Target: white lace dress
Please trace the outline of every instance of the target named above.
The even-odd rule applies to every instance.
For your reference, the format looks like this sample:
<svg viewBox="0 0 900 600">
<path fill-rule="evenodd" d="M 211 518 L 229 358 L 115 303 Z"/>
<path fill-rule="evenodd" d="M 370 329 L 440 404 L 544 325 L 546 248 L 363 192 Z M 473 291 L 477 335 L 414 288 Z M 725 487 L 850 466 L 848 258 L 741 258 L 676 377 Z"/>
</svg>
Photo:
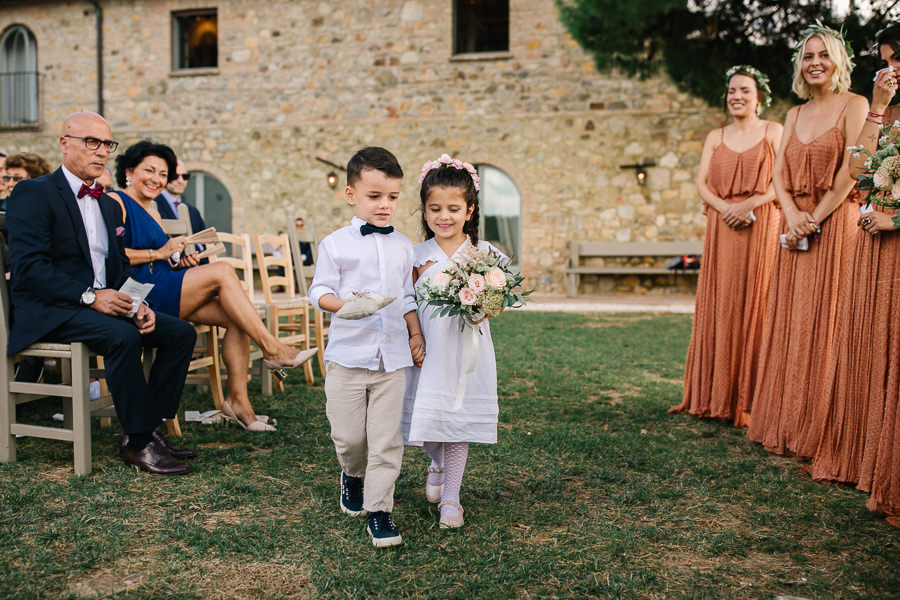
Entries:
<svg viewBox="0 0 900 600">
<path fill-rule="evenodd" d="M 479 324 L 478 356 L 474 371 L 468 374 L 461 409 L 453 411 L 462 369 L 463 335 L 460 316 L 431 318 L 433 308 L 422 305 L 417 310 L 426 343 L 426 357 L 421 368 L 413 367 L 407 369 L 407 384 L 404 402 L 403 425 L 404 441 L 409 445 L 420 445 L 424 442 L 462 442 L 497 443 L 498 406 L 496 365 L 488 318 Z M 449 259 L 433 238 L 414 246 L 414 266 L 419 266 L 435 261 L 415 282 L 416 287 L 445 269 Z M 484 241 L 479 241 L 478 249 L 489 249 L 503 256 L 497 248 Z M 467 240 L 454 255 L 471 244 Z"/>
</svg>

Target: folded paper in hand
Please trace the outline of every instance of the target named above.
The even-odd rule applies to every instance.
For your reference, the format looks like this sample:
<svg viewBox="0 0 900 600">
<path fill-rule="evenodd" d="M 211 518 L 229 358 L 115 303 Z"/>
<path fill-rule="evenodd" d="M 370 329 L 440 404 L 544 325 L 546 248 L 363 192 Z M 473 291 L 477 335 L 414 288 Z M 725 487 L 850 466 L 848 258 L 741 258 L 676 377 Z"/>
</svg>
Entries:
<svg viewBox="0 0 900 600">
<path fill-rule="evenodd" d="M 365 291 L 357 294 L 345 303 L 343 307 L 335 314 L 335 317 L 350 320 L 358 320 L 372 315 L 379 310 L 394 301 L 397 297 L 383 296 L 374 292 Z"/>
<path fill-rule="evenodd" d="M 146 297 L 153 288 L 155 284 L 147 283 L 143 284 L 138 282 L 131 278 L 128 278 L 119 291 L 132 297 L 132 309 L 127 316 L 132 317 L 135 315 L 139 307 L 144 301 Z"/>
</svg>

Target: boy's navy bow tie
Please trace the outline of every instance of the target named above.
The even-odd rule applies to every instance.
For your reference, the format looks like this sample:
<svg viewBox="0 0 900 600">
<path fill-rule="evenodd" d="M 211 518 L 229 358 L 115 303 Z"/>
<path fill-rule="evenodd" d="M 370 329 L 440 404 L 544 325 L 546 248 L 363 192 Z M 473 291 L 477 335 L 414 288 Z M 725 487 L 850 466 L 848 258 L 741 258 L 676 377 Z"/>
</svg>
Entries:
<svg viewBox="0 0 900 600">
<path fill-rule="evenodd" d="M 368 235 L 373 233 L 386 234 L 392 233 L 394 230 L 393 226 L 380 227 L 374 226 L 368 223 L 364 223 L 360 228 L 360 232 L 363 236 Z"/>
</svg>

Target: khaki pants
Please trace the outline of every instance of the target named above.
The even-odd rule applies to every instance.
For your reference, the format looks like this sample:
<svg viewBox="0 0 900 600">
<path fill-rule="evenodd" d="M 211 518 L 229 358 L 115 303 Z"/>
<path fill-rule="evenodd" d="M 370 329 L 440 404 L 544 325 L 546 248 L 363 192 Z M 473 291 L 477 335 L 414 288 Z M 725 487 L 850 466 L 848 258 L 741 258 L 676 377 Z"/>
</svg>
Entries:
<svg viewBox="0 0 900 600">
<path fill-rule="evenodd" d="M 406 368 L 387 373 L 382 369 L 375 371 L 362 368 L 348 368 L 330 361 L 326 366 L 327 377 L 325 381 L 326 411 L 331 427 L 331 435 L 340 465 L 346 474 L 355 477 L 364 477 L 364 509 L 370 512 L 381 511 L 392 512 L 394 485 L 400 471 L 403 452 L 401 424 L 406 377 Z"/>
</svg>

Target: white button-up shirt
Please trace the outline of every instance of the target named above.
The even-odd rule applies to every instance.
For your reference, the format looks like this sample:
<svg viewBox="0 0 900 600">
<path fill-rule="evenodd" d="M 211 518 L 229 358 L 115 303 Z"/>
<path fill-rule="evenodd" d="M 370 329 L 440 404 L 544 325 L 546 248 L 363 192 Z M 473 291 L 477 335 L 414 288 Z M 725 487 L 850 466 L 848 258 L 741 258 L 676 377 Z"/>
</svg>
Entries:
<svg viewBox="0 0 900 600">
<path fill-rule="evenodd" d="M 99 207 L 99 202 L 89 195 L 78 198 L 78 193 L 85 182 L 72 173 L 63 165 L 62 170 L 69 184 L 80 211 L 87 236 L 94 275 L 93 287 L 97 289 L 106 288 L 106 273 L 105 262 L 108 255 L 108 231 Z"/>
<path fill-rule="evenodd" d="M 355 292 L 370 291 L 398 299 L 371 316 L 358 320 L 332 319 L 324 359 L 349 368 L 362 368 L 378 370 L 383 361 L 385 371 L 390 372 L 413 365 L 404 314 L 416 310 L 415 297 L 412 279 L 413 249 L 411 242 L 405 235 L 396 231 L 387 235 L 375 233 L 363 236 L 359 229 L 366 222 L 354 216 L 351 224 L 328 235 L 320 244 L 315 274 L 308 292 L 311 300 L 318 309 L 320 299 L 328 293 L 344 300 L 350 299 Z"/>
</svg>

